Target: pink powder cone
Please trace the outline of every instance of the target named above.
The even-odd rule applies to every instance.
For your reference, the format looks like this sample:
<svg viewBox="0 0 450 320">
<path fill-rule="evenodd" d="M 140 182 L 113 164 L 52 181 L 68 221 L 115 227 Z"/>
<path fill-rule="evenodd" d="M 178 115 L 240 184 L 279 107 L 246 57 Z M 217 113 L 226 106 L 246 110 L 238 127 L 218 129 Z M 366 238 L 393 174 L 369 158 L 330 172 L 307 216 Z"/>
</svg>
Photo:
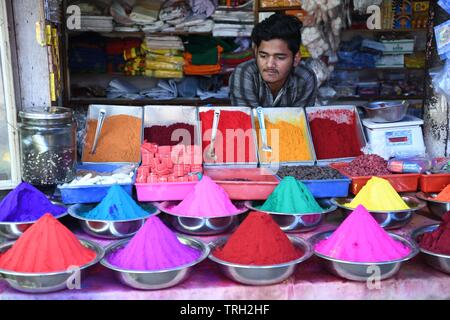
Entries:
<svg viewBox="0 0 450 320">
<path fill-rule="evenodd" d="M 411 250 L 400 242 L 395 240 L 385 231 L 362 205 L 358 205 L 357 207 L 333 233 L 329 238 L 320 242 L 315 246 L 315 250 L 321 254 L 341 260 L 355 262 L 380 262 L 400 259 L 410 254 Z"/>
</svg>

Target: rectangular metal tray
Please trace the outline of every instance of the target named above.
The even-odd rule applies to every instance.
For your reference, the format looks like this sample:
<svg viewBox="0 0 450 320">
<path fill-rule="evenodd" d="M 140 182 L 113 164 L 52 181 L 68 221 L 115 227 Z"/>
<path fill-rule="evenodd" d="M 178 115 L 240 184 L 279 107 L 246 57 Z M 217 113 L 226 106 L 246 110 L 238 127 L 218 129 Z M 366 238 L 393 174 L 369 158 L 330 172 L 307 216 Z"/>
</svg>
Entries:
<svg viewBox="0 0 450 320">
<path fill-rule="evenodd" d="M 210 167 L 235 168 L 253 168 L 257 167 L 258 163 L 258 147 L 256 135 L 256 131 L 254 125 L 254 119 L 253 114 L 251 108 L 247 107 L 229 106 L 223 106 L 225 107 L 217 106 L 214 107 L 210 106 L 203 106 L 198 108 L 199 112 L 199 120 L 200 118 L 200 112 L 206 112 L 212 110 L 218 110 L 216 109 L 227 111 L 239 111 L 243 112 L 247 114 L 251 117 L 252 132 L 255 156 L 257 161 L 247 162 L 240 162 L 232 163 L 224 162 L 218 163 L 220 162 L 213 163 L 206 161 L 205 156 L 203 157 L 204 161 L 203 165 L 205 168 Z M 202 135 L 203 135 L 201 127 L 200 129 Z M 202 143 L 202 149 L 203 145 Z"/>
<path fill-rule="evenodd" d="M 105 105 L 90 105 L 88 111 L 86 125 L 88 120 L 97 119 L 100 109 L 106 109 L 106 116 L 123 115 L 127 115 L 136 117 L 141 119 L 141 144 L 142 146 L 144 132 L 143 119 L 143 108 L 139 106 L 127 106 Z M 84 152 L 89 152 L 85 150 L 84 144 L 82 150 L 82 155 L 81 159 L 83 159 Z M 102 162 L 83 162 L 85 164 L 100 163 Z M 103 162 L 106 163 L 114 163 L 112 162 Z M 139 147 L 139 155 L 140 153 L 140 145 Z"/>
<path fill-rule="evenodd" d="M 299 121 L 303 121 L 305 125 L 306 135 L 308 139 L 309 152 L 311 156 L 311 160 L 291 161 L 283 161 L 278 164 L 282 166 L 286 166 L 293 165 L 291 166 L 306 165 L 314 165 L 316 160 L 315 152 L 309 126 L 304 109 L 305 108 L 297 107 L 295 108 L 264 108 L 264 113 L 265 119 L 273 120 L 270 122 L 274 122 L 274 119 L 285 119 L 287 120 L 293 117 L 299 119 Z M 261 166 L 266 167 L 271 167 L 271 162 L 264 162 L 261 154 L 262 152 L 258 146 L 258 152 Z M 254 121 L 258 121 L 256 109 L 253 110 Z M 257 136 L 258 134 L 257 130 L 256 132 Z M 259 141 L 258 137 L 256 141 Z"/>
<path fill-rule="evenodd" d="M 156 125 L 162 125 L 169 126 L 176 123 L 184 123 L 192 125 L 195 127 L 195 136 L 193 140 L 195 145 L 202 145 L 202 138 L 200 125 L 198 113 L 198 108 L 191 106 L 185 106 L 155 105 L 148 105 L 144 107 L 144 129 Z"/>
<path fill-rule="evenodd" d="M 354 111 L 356 116 L 357 128 L 358 128 L 357 133 L 357 137 L 359 144 L 361 148 L 365 147 L 367 145 L 367 141 L 365 135 L 360 117 L 356 105 L 328 105 L 326 106 L 310 107 L 306 108 L 306 113 L 308 121 L 308 126 L 310 121 L 310 114 L 318 111 L 332 109 L 341 109 Z M 318 159 L 316 154 L 316 161 L 318 165 L 328 165 L 334 162 L 347 162 L 352 161 L 355 157 L 336 158 L 324 159 Z M 311 139 L 313 134 L 311 131 Z"/>
<path fill-rule="evenodd" d="M 231 168 L 206 168 L 204 174 L 208 176 L 224 189 L 232 200 L 266 200 L 268 197 L 274 190 L 279 183 L 279 179 L 270 170 L 263 168 L 249 168 L 245 169 Z M 234 181 L 231 179 L 246 179 L 251 181 Z"/>
</svg>

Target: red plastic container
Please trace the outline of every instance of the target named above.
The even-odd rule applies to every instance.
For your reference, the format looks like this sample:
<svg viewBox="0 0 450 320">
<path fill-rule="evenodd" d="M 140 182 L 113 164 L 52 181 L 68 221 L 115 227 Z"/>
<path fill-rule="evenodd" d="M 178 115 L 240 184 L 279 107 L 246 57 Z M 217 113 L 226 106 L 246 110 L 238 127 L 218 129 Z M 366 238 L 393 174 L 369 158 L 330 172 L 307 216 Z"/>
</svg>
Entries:
<svg viewBox="0 0 450 320">
<path fill-rule="evenodd" d="M 433 174 L 425 175 L 427 174 L 422 174 L 420 178 L 420 189 L 421 191 L 429 193 L 434 192 L 439 192 L 443 190 L 449 183 L 450 185 L 450 173 L 443 173 L 441 174 Z"/>
<path fill-rule="evenodd" d="M 414 192 L 418 190 L 420 174 L 412 173 L 414 174 L 401 174 L 383 175 L 378 177 L 388 180 L 397 192 Z M 350 192 L 356 195 L 362 188 L 372 176 L 360 176 L 356 177 L 350 177 L 352 181 L 350 188 Z M 341 174 L 348 176 L 343 170 L 349 163 L 333 163 L 329 166 L 341 172 Z"/>
<path fill-rule="evenodd" d="M 279 183 L 279 181 L 275 175 L 268 169 L 262 168 L 205 168 L 205 175 L 209 176 L 212 180 L 225 189 L 231 200 L 266 200 L 268 197 L 274 190 Z M 233 179 L 246 179 L 250 181 L 233 181 Z"/>
</svg>

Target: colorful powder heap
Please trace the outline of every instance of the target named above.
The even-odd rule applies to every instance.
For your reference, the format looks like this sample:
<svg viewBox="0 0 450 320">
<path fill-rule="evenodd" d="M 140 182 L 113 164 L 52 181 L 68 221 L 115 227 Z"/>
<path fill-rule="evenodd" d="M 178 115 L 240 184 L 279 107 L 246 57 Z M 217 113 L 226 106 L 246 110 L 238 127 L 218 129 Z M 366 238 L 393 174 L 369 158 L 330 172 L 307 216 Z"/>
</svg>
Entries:
<svg viewBox="0 0 450 320">
<path fill-rule="evenodd" d="M 24 182 L 20 184 L 3 199 L 0 204 L 0 221 L 5 222 L 27 222 L 36 221 L 46 213 L 50 213 L 57 217 L 67 211 L 66 208 L 51 203 L 44 194 L 27 182 Z"/>
<path fill-rule="evenodd" d="M 0 269 L 29 273 L 45 273 L 65 271 L 70 267 L 75 266 L 82 266 L 94 260 L 96 256 L 95 252 L 83 246 L 73 233 L 50 214 L 46 214 L 28 229 L 23 234 L 6 253 L 0 255 Z"/>
<path fill-rule="evenodd" d="M 194 135 L 195 129 L 194 125 L 183 123 L 177 123 L 167 126 L 157 125 L 145 128 L 144 129 L 144 139 L 149 142 L 157 144 L 163 146 L 173 146 L 182 143 L 186 145 L 191 145 L 195 143 L 194 139 Z M 184 137 L 189 138 L 188 140 L 183 140 Z M 174 132 L 177 136 L 173 136 Z M 179 132 L 182 136 L 178 136 Z"/>
<path fill-rule="evenodd" d="M 149 215 L 149 213 L 142 209 L 119 185 L 113 185 L 108 191 L 107 195 L 105 197 L 95 208 L 90 211 L 80 214 L 83 218 L 95 220 L 116 221 L 138 219 Z"/>
<path fill-rule="evenodd" d="M 322 212 L 323 210 L 316 201 L 307 187 L 301 182 L 292 177 L 289 176 L 284 178 L 261 207 L 259 208 L 265 211 L 283 213 L 315 213 Z"/>
<path fill-rule="evenodd" d="M 326 159 L 350 157 L 355 157 L 361 155 L 362 153 L 360 149 L 361 147 L 357 139 L 358 135 L 357 120 L 355 112 L 351 110 L 339 109 L 334 110 L 329 109 L 310 113 L 309 117 L 311 132 L 317 158 L 318 159 Z"/>
<path fill-rule="evenodd" d="M 419 239 L 419 243 L 420 247 L 429 251 L 440 254 L 450 255 L 450 210 L 442 216 L 442 222 L 436 230 L 423 234 Z"/>
<path fill-rule="evenodd" d="M 217 157 L 217 162 L 255 162 L 257 161 L 253 137 L 251 116 L 241 111 L 227 111 L 221 110 L 216 141 L 215 144 L 215 153 Z M 214 110 L 200 113 L 200 119 L 202 123 L 203 149 L 205 153 L 209 150 L 210 140 L 214 115 Z M 204 133 L 210 131 L 210 135 Z M 233 145 L 228 145 L 232 142 Z"/>
<path fill-rule="evenodd" d="M 273 265 L 288 262 L 300 258 L 304 253 L 300 250 L 296 249 L 291 242 L 269 215 L 259 212 L 251 212 L 234 233 L 230 237 L 224 247 L 216 249 L 212 254 L 221 260 L 244 265 Z"/>
<path fill-rule="evenodd" d="M 433 200 L 445 202 L 450 202 L 450 184 L 446 186 L 435 198 L 430 198 Z"/>
<path fill-rule="evenodd" d="M 379 262 L 390 261 L 400 259 L 409 255 L 411 250 L 400 242 L 395 240 L 385 231 L 362 205 L 359 205 L 332 234 L 329 238 L 318 243 L 315 247 L 315 251 L 324 255 L 330 257 L 345 261 L 356 262 Z"/>
<path fill-rule="evenodd" d="M 358 157 L 353 160 L 340 170 L 348 176 L 352 177 L 363 176 L 374 176 L 389 175 L 393 174 L 388 170 L 387 161 L 381 157 L 375 154 L 371 154 L 367 155 L 362 155 Z"/>
<path fill-rule="evenodd" d="M 157 216 L 151 216 L 144 225 L 125 247 L 111 254 L 107 261 L 113 265 L 128 270 L 153 271 L 171 269 L 194 262 L 201 256 L 201 252 L 195 249 L 181 243 L 173 232 L 163 224 Z"/>
<path fill-rule="evenodd" d="M 265 119 L 265 125 L 267 133 L 267 138 L 268 144 L 272 149 L 272 153 L 269 153 L 260 151 L 263 162 L 278 162 L 311 160 L 312 158 L 309 148 L 307 133 L 303 116 L 298 122 L 299 119 L 281 120 L 272 122 Z M 259 131 L 258 132 L 258 138 L 260 142 L 259 144 L 262 148 L 262 139 Z M 279 159 L 271 159 L 271 156 L 275 156 L 278 155 Z M 255 121 L 256 127 L 259 129 L 259 121 Z M 272 137 L 276 137 L 278 133 L 278 139 L 273 141 Z"/>
<path fill-rule="evenodd" d="M 403 210 L 409 209 L 408 205 L 404 201 L 387 180 L 376 177 L 372 177 L 350 203 L 346 203 L 345 206 L 351 208 L 356 208 L 359 204 L 363 205 L 367 210 L 374 211 Z"/>
<path fill-rule="evenodd" d="M 210 217 L 229 216 L 238 213 L 239 211 L 233 204 L 225 190 L 207 176 L 203 176 L 199 183 L 198 182 L 193 191 L 189 193 L 183 201 L 170 210 L 175 213 L 185 216 L 200 217 Z"/>
</svg>

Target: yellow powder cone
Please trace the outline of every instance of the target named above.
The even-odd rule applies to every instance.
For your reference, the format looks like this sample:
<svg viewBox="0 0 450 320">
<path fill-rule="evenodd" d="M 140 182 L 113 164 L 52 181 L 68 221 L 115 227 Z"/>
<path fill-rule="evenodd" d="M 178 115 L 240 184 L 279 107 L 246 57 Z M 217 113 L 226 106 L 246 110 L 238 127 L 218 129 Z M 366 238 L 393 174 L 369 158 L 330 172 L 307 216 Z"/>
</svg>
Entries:
<svg viewBox="0 0 450 320">
<path fill-rule="evenodd" d="M 387 180 L 373 176 L 350 203 L 346 203 L 345 206 L 351 208 L 356 208 L 360 204 L 364 206 L 367 210 L 372 211 L 402 210 L 409 209 L 408 206 Z"/>
</svg>

